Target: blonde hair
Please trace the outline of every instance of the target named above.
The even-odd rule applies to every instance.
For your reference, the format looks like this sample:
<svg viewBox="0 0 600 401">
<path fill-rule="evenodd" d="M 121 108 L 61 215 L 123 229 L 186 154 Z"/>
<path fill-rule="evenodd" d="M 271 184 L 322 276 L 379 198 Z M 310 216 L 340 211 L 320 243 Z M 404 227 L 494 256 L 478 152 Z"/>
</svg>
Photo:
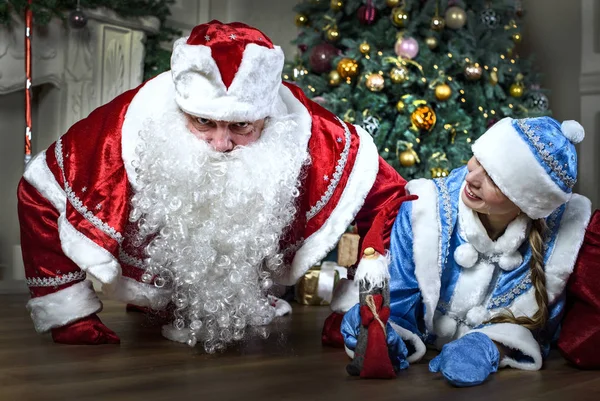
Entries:
<svg viewBox="0 0 600 401">
<path fill-rule="evenodd" d="M 526 316 L 515 317 L 511 311 L 506 309 L 504 313 L 489 320 L 484 323 L 512 323 L 520 325 L 533 331 L 544 328 L 548 319 L 548 300 L 543 262 L 543 234 L 545 234 L 547 227 L 544 219 L 533 220 L 528 239 L 532 254 L 530 265 L 531 280 L 535 290 L 535 297 L 538 308 L 536 312 L 531 318 Z"/>
</svg>

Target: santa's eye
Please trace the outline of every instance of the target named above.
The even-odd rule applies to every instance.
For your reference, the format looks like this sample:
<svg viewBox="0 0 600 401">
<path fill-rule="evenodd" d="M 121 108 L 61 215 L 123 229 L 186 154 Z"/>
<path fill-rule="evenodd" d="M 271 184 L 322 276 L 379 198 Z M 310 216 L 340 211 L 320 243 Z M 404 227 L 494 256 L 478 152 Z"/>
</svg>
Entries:
<svg viewBox="0 0 600 401">
<path fill-rule="evenodd" d="M 196 119 L 199 124 L 203 125 L 207 125 L 211 123 L 211 120 L 204 118 L 199 117 Z"/>
</svg>

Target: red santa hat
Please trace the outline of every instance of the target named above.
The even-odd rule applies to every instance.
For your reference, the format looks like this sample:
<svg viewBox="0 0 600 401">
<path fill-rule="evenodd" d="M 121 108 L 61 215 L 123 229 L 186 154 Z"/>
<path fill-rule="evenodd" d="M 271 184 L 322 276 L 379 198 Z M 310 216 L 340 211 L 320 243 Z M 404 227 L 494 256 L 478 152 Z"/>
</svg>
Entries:
<svg viewBox="0 0 600 401">
<path fill-rule="evenodd" d="M 284 61 L 284 54 L 279 46 L 275 46 L 265 34 L 258 30 L 242 23 L 233 23 L 225 24 L 215 20 L 196 26 L 188 37 L 178 39 L 174 44 L 171 60 L 171 69 L 175 90 L 175 99 L 180 108 L 187 113 L 201 117 L 224 121 L 255 121 L 275 114 L 279 101 L 278 93 L 282 82 L 281 77 Z"/>
</svg>

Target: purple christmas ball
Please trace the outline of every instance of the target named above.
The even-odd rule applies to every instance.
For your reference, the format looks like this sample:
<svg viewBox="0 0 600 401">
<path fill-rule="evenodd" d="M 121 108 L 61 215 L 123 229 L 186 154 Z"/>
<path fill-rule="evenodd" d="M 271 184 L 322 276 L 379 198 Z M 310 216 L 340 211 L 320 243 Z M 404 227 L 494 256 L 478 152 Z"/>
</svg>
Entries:
<svg viewBox="0 0 600 401">
<path fill-rule="evenodd" d="M 312 70 L 316 73 L 322 73 L 329 72 L 332 68 L 331 64 L 333 59 L 338 53 L 338 49 L 334 46 L 328 43 L 322 43 L 317 45 L 312 49 L 309 60 L 309 64 Z"/>
<path fill-rule="evenodd" d="M 415 38 L 409 37 L 401 38 L 396 42 L 395 47 L 395 52 L 398 56 L 410 59 L 412 59 L 416 57 L 419 51 L 419 45 Z"/>
</svg>

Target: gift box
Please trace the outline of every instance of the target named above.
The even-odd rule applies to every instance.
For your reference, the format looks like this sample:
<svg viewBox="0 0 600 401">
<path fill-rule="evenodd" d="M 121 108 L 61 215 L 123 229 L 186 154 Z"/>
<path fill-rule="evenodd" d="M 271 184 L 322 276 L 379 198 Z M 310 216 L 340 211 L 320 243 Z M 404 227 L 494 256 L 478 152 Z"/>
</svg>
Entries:
<svg viewBox="0 0 600 401">
<path fill-rule="evenodd" d="M 340 266 L 349 267 L 354 265 L 357 263 L 359 250 L 360 236 L 355 233 L 347 233 L 349 232 L 343 234 L 339 241 L 337 249 L 338 253 L 337 258 L 337 264 Z"/>
<path fill-rule="evenodd" d="M 295 287 L 296 291 L 296 302 L 306 305 L 329 305 L 332 299 L 334 289 L 339 280 L 343 278 L 347 278 L 347 271 L 345 267 L 340 266 L 333 262 L 326 261 L 318 265 L 311 267 L 297 283 Z"/>
</svg>

